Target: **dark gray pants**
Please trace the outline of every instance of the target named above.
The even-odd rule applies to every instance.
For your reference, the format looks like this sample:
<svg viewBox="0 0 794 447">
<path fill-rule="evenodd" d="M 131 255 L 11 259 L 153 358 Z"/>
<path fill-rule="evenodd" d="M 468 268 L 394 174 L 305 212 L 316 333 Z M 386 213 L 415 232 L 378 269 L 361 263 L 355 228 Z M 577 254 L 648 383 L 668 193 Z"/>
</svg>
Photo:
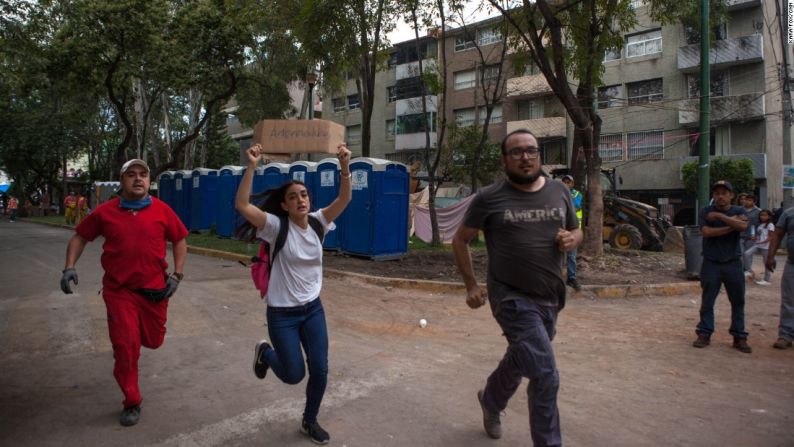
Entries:
<svg viewBox="0 0 794 447">
<path fill-rule="evenodd" d="M 530 379 L 527 389 L 529 412 L 529 423 L 534 447 L 562 446 L 557 398 L 559 386 L 559 377 L 551 342 L 554 337 L 558 308 L 538 305 L 523 299 L 501 302 L 495 316 L 503 331 L 508 343 L 507 351 L 497 368 L 488 378 L 483 397 L 483 404 L 492 412 L 502 412 L 524 377 Z"/>
</svg>

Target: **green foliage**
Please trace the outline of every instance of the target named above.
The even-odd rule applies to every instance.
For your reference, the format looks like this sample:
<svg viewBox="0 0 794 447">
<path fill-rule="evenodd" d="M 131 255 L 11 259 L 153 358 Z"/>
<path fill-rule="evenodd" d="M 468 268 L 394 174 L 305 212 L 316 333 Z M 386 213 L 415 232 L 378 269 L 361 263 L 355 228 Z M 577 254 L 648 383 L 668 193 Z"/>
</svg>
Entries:
<svg viewBox="0 0 794 447">
<path fill-rule="evenodd" d="M 237 165 L 240 161 L 240 145 L 230 137 L 226 132 L 225 124 L 228 114 L 221 112 L 215 112 L 210 119 L 205 136 L 207 147 L 207 159 L 205 167 L 212 169 L 219 169 L 224 166 L 229 165 Z"/>
<path fill-rule="evenodd" d="M 445 175 L 451 176 L 453 182 L 468 184 L 472 183 L 471 172 L 476 172 L 476 180 L 479 185 L 487 185 L 493 182 L 501 172 L 501 150 L 499 144 L 487 141 L 479 157 L 478 169 L 472 170 L 474 157 L 479 148 L 483 130 L 479 124 L 463 127 L 454 124 L 449 127 L 449 139 L 442 150 L 444 159 L 442 169 Z"/>
<path fill-rule="evenodd" d="M 756 186 L 752 161 L 748 159 L 744 159 L 723 157 L 712 157 L 709 162 L 709 174 L 710 182 L 712 183 L 718 180 L 728 180 L 734 187 L 737 194 L 741 192 L 746 192 L 750 193 L 754 191 Z M 698 188 L 698 161 L 694 161 L 682 165 L 682 172 L 683 180 L 686 191 L 695 194 Z"/>
</svg>

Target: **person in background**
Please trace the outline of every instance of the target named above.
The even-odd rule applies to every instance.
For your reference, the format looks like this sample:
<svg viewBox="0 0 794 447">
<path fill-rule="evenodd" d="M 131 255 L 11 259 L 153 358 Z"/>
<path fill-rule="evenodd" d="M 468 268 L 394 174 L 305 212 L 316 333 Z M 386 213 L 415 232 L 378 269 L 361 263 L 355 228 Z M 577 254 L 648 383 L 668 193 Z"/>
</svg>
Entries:
<svg viewBox="0 0 794 447">
<path fill-rule="evenodd" d="M 739 205 L 743 206 L 748 220 L 748 226 L 746 230 L 741 233 L 742 251 L 744 252 L 752 248 L 755 244 L 756 238 L 755 232 L 759 223 L 759 216 L 761 209 L 756 206 L 756 199 L 754 195 L 750 194 L 745 194 L 743 200 L 740 200 Z M 752 257 L 743 259 L 743 268 L 745 278 L 751 279 L 754 275 L 752 269 Z"/>
<path fill-rule="evenodd" d="M 765 264 L 767 269 L 774 271 L 777 265 L 775 255 L 783 239 L 787 234 L 787 261 L 784 268 L 781 283 L 781 302 L 778 333 L 778 339 L 772 346 L 777 349 L 787 349 L 791 347 L 794 340 L 794 238 L 792 234 L 794 230 L 794 208 L 787 208 L 781 215 L 775 226 L 775 230 L 770 233 L 770 242 Z"/>
<path fill-rule="evenodd" d="M 576 211 L 576 216 L 578 220 L 580 230 L 583 224 L 582 201 L 582 193 L 574 188 L 574 178 L 570 175 L 566 175 L 562 178 L 562 182 L 570 189 L 572 203 Z M 576 262 L 577 250 L 574 249 L 566 253 L 567 267 L 567 284 L 577 291 L 581 291 L 581 287 L 576 278 Z"/>
<path fill-rule="evenodd" d="M 748 225 L 744 207 L 731 205 L 734 195 L 732 184 L 725 180 L 719 180 L 713 184 L 711 188 L 714 204 L 706 207 L 701 211 L 699 218 L 702 234 L 702 263 L 700 277 L 702 290 L 700 312 L 700 320 L 696 328 L 697 338 L 693 343 L 694 348 L 704 348 L 710 344 L 710 338 L 715 329 L 714 305 L 721 288 L 724 284 L 731 306 L 731 325 L 729 331 L 733 338 L 733 347 L 744 353 L 751 353 L 752 349 L 747 342 L 748 333 L 745 329 L 744 313 L 745 297 L 745 279 L 742 272 L 740 233 L 747 229 Z"/>
<path fill-rule="evenodd" d="M 17 216 L 18 206 L 18 201 L 15 197 L 11 196 L 8 201 L 8 209 L 10 214 L 9 221 L 11 222 L 15 222 Z"/>
<path fill-rule="evenodd" d="M 766 260 L 768 254 L 769 242 L 769 234 L 775 231 L 775 226 L 772 220 L 772 212 L 767 209 L 763 209 L 759 214 L 759 224 L 756 229 L 753 239 L 754 244 L 744 252 L 744 265 L 751 265 L 753 255 L 758 252 L 762 254 L 762 259 Z M 765 268 L 765 272 L 763 280 L 759 280 L 755 281 L 756 285 L 769 286 L 770 284 L 772 273 L 768 268 Z"/>
<path fill-rule="evenodd" d="M 69 191 L 68 196 L 63 200 L 65 214 L 64 214 L 66 225 L 74 225 L 77 217 L 77 198 L 73 192 Z"/>
<path fill-rule="evenodd" d="M 88 213 L 88 203 L 87 199 L 83 193 L 80 193 L 77 200 L 77 225 L 85 218 Z"/>
<path fill-rule="evenodd" d="M 63 293 L 72 294 L 70 283 L 79 284 L 75 266 L 86 245 L 100 236 L 104 237 L 101 265 L 105 272 L 102 282 L 102 294 L 106 306 L 108 327 L 115 361 L 113 374 L 124 395 L 123 408 L 119 420 L 122 426 L 136 425 L 140 419 L 142 398 L 138 381 L 139 374 L 138 364 L 141 346 L 156 350 L 165 340 L 168 302 L 182 280 L 187 251 L 187 230 L 174 212 L 167 204 L 149 195 L 150 169 L 144 160 L 132 159 L 123 164 L 120 171 L 121 192 L 119 197 L 101 205 L 75 228 L 75 233 L 68 243 L 65 264 L 60 284 Z M 174 265 L 172 274 L 167 274 L 166 241 L 171 241 Z"/>
</svg>

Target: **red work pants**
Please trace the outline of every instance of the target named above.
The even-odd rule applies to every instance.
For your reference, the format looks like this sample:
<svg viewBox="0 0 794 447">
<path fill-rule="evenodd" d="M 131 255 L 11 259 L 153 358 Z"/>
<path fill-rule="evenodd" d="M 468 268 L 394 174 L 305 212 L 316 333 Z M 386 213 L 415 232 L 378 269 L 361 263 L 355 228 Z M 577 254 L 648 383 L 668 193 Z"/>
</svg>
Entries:
<svg viewBox="0 0 794 447">
<path fill-rule="evenodd" d="M 125 397 L 123 404 L 125 408 L 141 404 L 142 400 L 138 383 L 138 362 L 141 345 L 151 349 L 155 349 L 162 345 L 166 332 L 166 325 L 168 300 L 164 300 L 158 303 L 151 302 L 133 291 L 126 289 L 112 289 L 104 288 L 103 295 L 107 310 L 109 334 L 113 349 L 115 362 L 114 369 L 114 375 Z"/>
</svg>

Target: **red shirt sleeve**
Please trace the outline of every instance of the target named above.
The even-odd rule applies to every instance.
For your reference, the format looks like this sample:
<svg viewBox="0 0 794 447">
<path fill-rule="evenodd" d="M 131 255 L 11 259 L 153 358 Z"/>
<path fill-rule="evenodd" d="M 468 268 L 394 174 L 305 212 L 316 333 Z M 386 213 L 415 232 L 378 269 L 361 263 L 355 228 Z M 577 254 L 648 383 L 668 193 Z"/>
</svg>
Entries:
<svg viewBox="0 0 794 447">
<path fill-rule="evenodd" d="M 102 226 L 101 213 L 98 208 L 96 211 L 90 214 L 77 225 L 75 232 L 88 242 L 92 241 L 102 234 Z"/>
</svg>

